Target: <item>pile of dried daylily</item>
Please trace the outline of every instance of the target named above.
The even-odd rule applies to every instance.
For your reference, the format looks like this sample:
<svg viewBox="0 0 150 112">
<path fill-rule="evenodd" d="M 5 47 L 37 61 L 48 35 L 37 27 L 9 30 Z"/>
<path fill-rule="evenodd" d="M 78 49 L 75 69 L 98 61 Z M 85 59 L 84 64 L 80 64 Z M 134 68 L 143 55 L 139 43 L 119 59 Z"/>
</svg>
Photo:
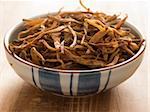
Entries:
<svg viewBox="0 0 150 112">
<path fill-rule="evenodd" d="M 38 18 L 34 19 L 30 19 L 28 20 L 24 19 L 24 30 L 18 34 L 18 39 L 13 41 L 9 46 L 11 51 L 16 54 L 20 57 L 32 63 L 43 66 L 48 67 L 60 69 L 89 69 L 100 68 L 104 67 L 111 66 L 124 61 L 128 59 L 134 55 L 139 49 L 143 41 L 143 40 L 132 33 L 130 28 L 124 26 L 124 23 L 127 18 L 127 15 L 123 20 L 119 19 L 117 15 L 110 16 L 103 13 L 96 12 L 92 12 L 88 9 L 81 3 L 82 6 L 88 10 L 84 12 L 60 12 L 54 15 L 50 15 L 50 14 L 45 17 Z"/>
</svg>

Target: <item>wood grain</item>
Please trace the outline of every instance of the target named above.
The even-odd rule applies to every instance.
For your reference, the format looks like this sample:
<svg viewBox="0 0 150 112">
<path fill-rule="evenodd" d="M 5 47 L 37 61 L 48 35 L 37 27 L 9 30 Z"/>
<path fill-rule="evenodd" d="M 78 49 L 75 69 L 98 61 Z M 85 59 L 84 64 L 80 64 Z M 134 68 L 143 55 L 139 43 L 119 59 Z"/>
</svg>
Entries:
<svg viewBox="0 0 150 112">
<path fill-rule="evenodd" d="M 0 30 L 1 34 L 0 41 L 0 112 L 148 112 L 148 99 L 150 95 L 148 92 L 148 82 L 150 82 L 148 68 L 148 54 L 149 46 L 148 46 L 143 62 L 133 76 L 119 86 L 112 89 L 104 93 L 101 93 L 94 96 L 79 98 L 69 98 L 53 95 L 47 92 L 44 92 L 32 86 L 21 79 L 13 70 L 8 63 L 5 57 L 3 45 L 2 41 L 5 33 L 11 26 L 17 23 L 21 19 L 26 17 L 30 17 L 45 12 L 51 8 L 51 10 L 59 9 L 63 3 L 70 7 L 74 5 L 74 3 L 69 2 L 73 5 L 69 5 L 68 0 L 61 3 L 57 0 L 49 3 L 38 2 L 40 3 L 30 2 L 0 2 L 0 14 L 3 16 L 0 16 L 0 26 L 4 26 Z M 129 18 L 134 18 L 129 20 L 137 26 L 143 34 L 145 36 L 147 36 L 146 12 L 145 5 L 141 5 L 136 2 L 133 10 L 133 4 L 128 3 L 124 2 L 125 3 L 119 2 L 114 2 L 112 3 L 101 3 L 100 8 L 109 12 L 106 8 L 106 6 L 112 8 L 114 12 L 119 10 L 120 11 L 124 11 L 129 14 Z M 54 8 L 53 5 L 59 6 Z M 113 7 L 116 6 L 116 8 Z M 149 39 L 148 40 L 149 43 Z"/>
</svg>

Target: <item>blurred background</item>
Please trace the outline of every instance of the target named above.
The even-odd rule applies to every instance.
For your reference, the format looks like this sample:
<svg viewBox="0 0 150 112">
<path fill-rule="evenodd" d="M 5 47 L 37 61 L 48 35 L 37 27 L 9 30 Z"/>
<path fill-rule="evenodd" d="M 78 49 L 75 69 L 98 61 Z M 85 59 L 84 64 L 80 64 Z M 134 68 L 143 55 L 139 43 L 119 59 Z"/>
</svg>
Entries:
<svg viewBox="0 0 150 112">
<path fill-rule="evenodd" d="M 84 4 L 88 7 L 93 11 L 97 11 L 106 13 L 111 15 L 116 14 L 121 14 L 121 17 L 124 17 L 126 13 L 127 15 L 128 13 L 128 17 L 127 21 L 134 25 L 141 33 L 143 37 L 147 39 L 147 48 L 144 59 L 141 66 L 139 68 L 136 72 L 134 76 L 130 79 L 128 80 L 132 82 L 126 82 L 121 85 L 122 87 L 127 86 L 132 86 L 133 83 L 133 89 L 132 87 L 130 88 L 132 92 L 136 91 L 135 96 L 130 96 L 131 100 L 133 97 L 133 102 L 136 106 L 136 104 L 135 100 L 140 102 L 137 105 L 135 110 L 140 110 L 137 112 L 147 112 L 142 110 L 147 107 L 143 105 L 141 108 L 140 101 L 144 103 L 147 104 L 148 102 L 148 98 L 150 98 L 150 89 L 148 89 L 148 87 L 150 88 L 150 56 L 150 33 L 149 35 L 150 27 L 150 21 L 149 23 L 150 15 L 150 10 L 149 6 L 150 6 L 149 0 L 82 0 Z M 19 22 L 21 22 L 23 18 L 28 18 L 45 13 L 57 12 L 62 7 L 64 11 L 71 10 L 73 11 L 84 10 L 80 5 L 78 0 L 0 0 L 0 107 L 1 105 L 1 100 L 2 96 L 6 96 L 1 91 L 1 90 L 6 91 L 7 86 L 10 81 L 14 81 L 17 76 L 13 77 L 8 75 L 9 74 L 5 75 L 5 72 L 8 68 L 11 69 L 8 65 L 8 64 L 5 58 L 3 46 L 3 40 L 4 36 L 11 27 Z M 7 71 L 12 72 L 12 69 Z M 19 77 L 18 80 L 22 80 Z M 121 96 L 125 98 L 127 97 L 125 96 Z M 140 76 L 143 75 L 145 76 Z M 1 111 L 1 106 L 0 109 Z"/>
</svg>

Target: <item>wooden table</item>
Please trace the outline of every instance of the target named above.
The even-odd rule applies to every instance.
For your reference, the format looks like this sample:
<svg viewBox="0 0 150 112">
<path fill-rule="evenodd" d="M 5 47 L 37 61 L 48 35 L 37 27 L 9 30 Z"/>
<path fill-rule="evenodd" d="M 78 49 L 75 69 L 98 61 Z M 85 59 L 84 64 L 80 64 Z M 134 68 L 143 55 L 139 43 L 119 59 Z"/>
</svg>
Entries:
<svg viewBox="0 0 150 112">
<path fill-rule="evenodd" d="M 64 5 L 68 9 L 76 9 L 79 5 L 77 0 L 75 1 L 68 0 L 60 2 L 59 0 L 49 2 L 28 2 L 30 1 L 22 2 L 0 2 L 0 32 L 2 32 L 0 35 L 0 112 L 49 112 L 47 111 L 54 112 L 148 112 L 148 99 L 150 94 L 148 94 L 148 81 L 150 82 L 149 76 L 148 67 L 148 61 L 150 61 L 148 58 L 148 52 L 144 53 L 146 54 L 143 61 L 141 65 L 131 78 L 126 81 L 120 85 L 104 93 L 93 96 L 82 98 L 69 98 L 59 97 L 39 90 L 33 87 L 21 79 L 13 70 L 8 63 L 5 57 L 4 50 L 2 42 L 3 40 L 4 34 L 10 27 L 18 22 L 23 18 L 27 18 L 32 16 L 57 10 Z M 114 13 L 123 12 L 128 13 L 129 17 L 129 22 L 133 23 L 142 33 L 146 37 L 148 36 L 147 29 L 148 31 L 147 16 L 147 7 L 146 3 L 142 2 L 111 2 L 99 2 L 98 0 L 94 3 L 92 2 L 91 4 L 87 2 L 87 6 L 93 7 L 93 10 L 96 9 L 108 12 L 109 13 L 113 12 Z M 149 48 L 148 46 L 147 52 Z"/>
</svg>

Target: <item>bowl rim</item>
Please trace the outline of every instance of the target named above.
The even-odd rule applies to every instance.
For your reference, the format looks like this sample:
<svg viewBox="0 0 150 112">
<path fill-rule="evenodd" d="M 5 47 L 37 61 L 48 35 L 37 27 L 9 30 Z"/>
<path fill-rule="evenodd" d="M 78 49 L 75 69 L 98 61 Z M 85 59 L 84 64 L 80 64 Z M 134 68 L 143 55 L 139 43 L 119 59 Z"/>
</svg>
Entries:
<svg viewBox="0 0 150 112">
<path fill-rule="evenodd" d="M 112 66 L 101 68 L 96 69 L 84 70 L 63 70 L 59 69 L 51 68 L 46 67 L 34 64 L 23 59 L 18 56 L 9 50 L 11 49 L 8 48 L 10 37 L 12 36 L 12 32 L 16 32 L 14 31 L 21 26 L 23 22 L 20 22 L 18 23 L 9 29 L 8 32 L 5 33 L 3 41 L 3 44 L 6 52 L 10 54 L 13 58 L 29 66 L 34 67 L 40 69 L 48 70 L 50 71 L 57 72 L 72 73 L 80 73 L 95 72 L 109 70 L 120 67 L 129 63 L 133 61 L 139 57 L 141 55 L 142 55 L 145 50 L 146 46 L 146 40 L 144 37 L 145 40 L 136 54 L 127 60 L 118 64 Z M 131 27 L 139 36 L 141 38 L 143 38 L 143 37 L 139 31 L 138 31 L 136 27 L 131 24 L 127 22 L 125 22 L 126 25 Z M 48 14 L 43 14 L 41 15 L 35 16 L 32 18 L 42 17 Z M 48 13 L 51 14 L 55 14 L 55 12 L 53 13 Z"/>
</svg>

